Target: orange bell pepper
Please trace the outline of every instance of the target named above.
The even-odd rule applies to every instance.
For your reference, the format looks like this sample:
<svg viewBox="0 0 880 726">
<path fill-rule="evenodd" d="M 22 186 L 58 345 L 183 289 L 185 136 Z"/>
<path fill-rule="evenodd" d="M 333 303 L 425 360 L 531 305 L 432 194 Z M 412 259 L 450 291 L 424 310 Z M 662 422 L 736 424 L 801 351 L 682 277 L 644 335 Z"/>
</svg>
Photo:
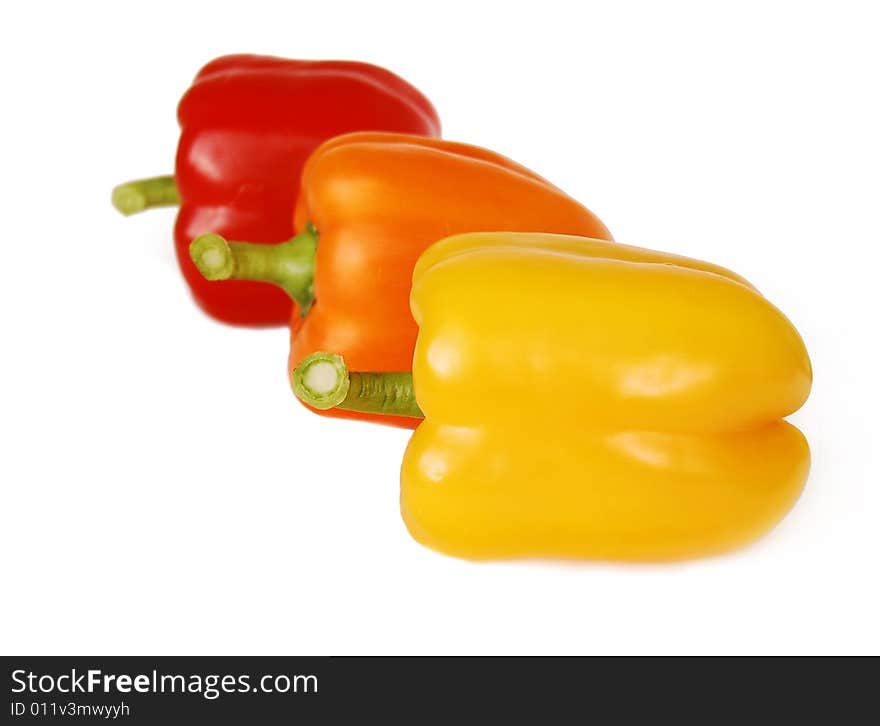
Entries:
<svg viewBox="0 0 880 726">
<path fill-rule="evenodd" d="M 244 242 L 228 242 L 217 235 L 204 235 L 193 242 L 190 250 L 194 262 L 208 279 L 255 279 L 281 286 L 297 302 L 291 320 L 290 372 L 307 355 L 324 349 L 341 353 L 354 370 L 410 370 L 418 329 L 408 306 L 413 269 L 420 255 L 435 241 L 450 234 L 498 230 L 550 232 L 611 240 L 608 230 L 588 209 L 533 172 L 490 150 L 448 141 L 397 133 L 350 133 L 325 142 L 309 157 L 304 168 L 293 227 L 301 234 L 279 245 L 254 245 Z M 366 419 L 412 428 L 419 422 L 411 417 L 334 409 L 320 413 L 340 417 Z"/>
</svg>

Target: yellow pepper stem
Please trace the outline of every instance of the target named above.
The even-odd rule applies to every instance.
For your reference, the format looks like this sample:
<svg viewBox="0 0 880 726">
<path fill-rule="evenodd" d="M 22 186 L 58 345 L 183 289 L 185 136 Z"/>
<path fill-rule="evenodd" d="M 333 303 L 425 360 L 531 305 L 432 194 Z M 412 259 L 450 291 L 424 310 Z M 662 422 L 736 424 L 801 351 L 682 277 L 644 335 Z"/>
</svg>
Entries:
<svg viewBox="0 0 880 726">
<path fill-rule="evenodd" d="M 423 414 L 416 401 L 411 372 L 350 372 L 342 356 L 323 352 L 316 352 L 303 359 L 292 373 L 291 382 L 294 393 L 303 402 L 319 410 L 337 408 L 366 413 L 393 415 L 423 418 Z"/>
</svg>

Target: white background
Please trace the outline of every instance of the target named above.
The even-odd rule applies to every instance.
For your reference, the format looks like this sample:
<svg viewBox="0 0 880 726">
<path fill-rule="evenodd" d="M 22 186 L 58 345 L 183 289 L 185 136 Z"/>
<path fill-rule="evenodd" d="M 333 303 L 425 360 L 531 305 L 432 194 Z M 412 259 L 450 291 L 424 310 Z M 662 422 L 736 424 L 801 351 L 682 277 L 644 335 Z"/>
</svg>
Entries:
<svg viewBox="0 0 880 726">
<path fill-rule="evenodd" d="M 599 3 L 363 3 L 302 2 L 5 4 L 0 12 L 0 132 L 2 483 L 0 642 L 5 653 L 197 654 L 488 653 L 878 653 L 880 514 L 878 450 L 878 248 L 880 244 L 880 27 L 873 2 Z M 764 541 L 730 556 L 674 566 L 530 563 L 472 564 L 437 555 L 410 540 L 398 513 L 398 467 L 409 432 L 318 418 L 299 406 L 287 388 L 285 330 L 242 330 L 214 323 L 193 306 L 171 250 L 173 209 L 123 219 L 109 205 L 110 188 L 118 181 L 172 171 L 177 135 L 174 106 L 197 69 L 214 55 L 243 51 L 311 58 L 352 58 L 386 65 L 423 89 L 440 109 L 446 137 L 493 147 L 542 173 L 598 213 L 620 241 L 709 259 L 746 275 L 794 321 L 807 343 L 816 373 L 812 397 L 792 419 L 812 443 L 813 467 L 805 492 L 790 516 Z"/>
</svg>

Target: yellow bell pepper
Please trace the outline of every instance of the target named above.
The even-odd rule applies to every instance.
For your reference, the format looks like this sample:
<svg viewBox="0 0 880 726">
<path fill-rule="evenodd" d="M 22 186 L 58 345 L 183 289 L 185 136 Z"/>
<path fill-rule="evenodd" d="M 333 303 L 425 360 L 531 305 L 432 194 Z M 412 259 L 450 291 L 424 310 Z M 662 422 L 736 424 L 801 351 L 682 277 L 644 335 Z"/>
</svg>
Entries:
<svg viewBox="0 0 880 726">
<path fill-rule="evenodd" d="M 420 330 L 411 373 L 348 372 L 341 357 L 320 352 L 304 360 L 293 374 L 294 391 L 310 405 L 425 417 L 407 447 L 401 474 L 401 512 L 415 539 L 437 550 L 467 558 L 553 557 L 651 561 L 695 557 L 725 551 L 753 540 L 780 520 L 798 498 L 809 469 L 809 447 L 800 431 L 780 419 L 801 407 L 811 387 L 811 366 L 803 342 L 789 320 L 745 280 L 722 268 L 686 258 L 596 240 L 545 234 L 482 233 L 448 237 L 427 250 L 416 267 L 410 305 Z"/>
</svg>

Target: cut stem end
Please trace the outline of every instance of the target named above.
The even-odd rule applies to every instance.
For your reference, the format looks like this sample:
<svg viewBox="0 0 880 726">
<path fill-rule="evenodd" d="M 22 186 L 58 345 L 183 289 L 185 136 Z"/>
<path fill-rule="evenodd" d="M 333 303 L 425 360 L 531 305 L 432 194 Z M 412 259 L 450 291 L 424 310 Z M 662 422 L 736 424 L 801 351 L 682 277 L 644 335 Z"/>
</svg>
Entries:
<svg viewBox="0 0 880 726">
<path fill-rule="evenodd" d="M 125 216 L 129 216 L 142 211 L 147 208 L 147 200 L 145 195 L 139 190 L 128 184 L 124 184 L 113 188 L 111 201 L 114 207 Z"/>
<path fill-rule="evenodd" d="M 291 380 L 294 393 L 300 400 L 318 410 L 326 410 L 336 407 L 344 401 L 349 390 L 350 384 L 348 370 L 341 355 L 318 352 L 305 357 L 294 370 Z"/>
<path fill-rule="evenodd" d="M 212 233 L 208 233 L 199 236 L 191 243 L 189 251 L 193 262 L 205 278 L 212 281 L 230 279 L 233 275 L 235 267 L 235 260 L 228 243 L 222 236 Z"/>
</svg>

